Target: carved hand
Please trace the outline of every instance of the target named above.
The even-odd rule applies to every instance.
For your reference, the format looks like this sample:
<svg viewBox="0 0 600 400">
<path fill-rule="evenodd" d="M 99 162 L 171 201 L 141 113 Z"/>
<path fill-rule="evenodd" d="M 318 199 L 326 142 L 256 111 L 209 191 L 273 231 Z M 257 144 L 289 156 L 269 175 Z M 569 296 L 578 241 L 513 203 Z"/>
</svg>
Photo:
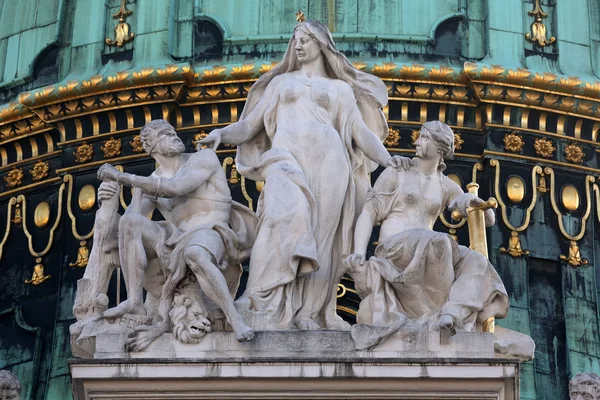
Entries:
<svg viewBox="0 0 600 400">
<path fill-rule="evenodd" d="M 98 170 L 97 175 L 98 179 L 105 181 L 118 181 L 119 177 L 122 173 L 115 168 L 115 167 L 110 164 L 106 163 L 108 164 L 103 164 Z"/>
<path fill-rule="evenodd" d="M 98 189 L 98 200 L 100 204 L 104 201 L 111 199 L 116 193 L 118 188 L 118 184 L 116 182 L 110 181 L 105 181 L 100 184 L 100 185 Z"/>
<path fill-rule="evenodd" d="M 359 267 L 364 265 L 365 261 L 365 255 L 356 253 L 348 256 L 344 261 L 346 268 L 347 272 L 351 273 L 356 271 Z"/>
<path fill-rule="evenodd" d="M 478 200 L 482 202 L 482 200 L 468 193 L 463 193 L 455 198 L 449 205 L 448 208 L 451 210 L 457 210 L 463 218 L 467 217 L 467 211 L 469 206 L 479 204 Z"/>
<path fill-rule="evenodd" d="M 410 158 L 396 155 L 389 158 L 385 166 L 388 167 L 390 166 L 398 170 L 401 168 L 405 170 L 408 170 L 412 165 L 412 159 Z"/>
<path fill-rule="evenodd" d="M 210 146 L 213 150 L 217 149 L 221 142 L 221 136 L 220 129 L 215 129 L 205 138 L 201 140 L 198 142 L 198 146 L 201 147 L 201 145 L 205 145 Z"/>
</svg>

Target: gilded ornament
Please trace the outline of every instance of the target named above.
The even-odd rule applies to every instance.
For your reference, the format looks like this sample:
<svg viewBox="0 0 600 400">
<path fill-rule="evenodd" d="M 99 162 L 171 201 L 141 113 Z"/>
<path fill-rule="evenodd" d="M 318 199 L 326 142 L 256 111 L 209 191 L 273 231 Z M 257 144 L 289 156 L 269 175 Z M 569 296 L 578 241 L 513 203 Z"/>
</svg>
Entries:
<svg viewBox="0 0 600 400">
<path fill-rule="evenodd" d="M 44 267 L 41 263 L 42 259 L 38 257 L 37 259 L 36 257 L 36 265 L 34 266 L 34 270 L 31 279 L 25 280 L 25 283 L 34 285 L 38 285 L 49 279 L 50 279 L 51 275 L 45 275 L 44 271 Z"/>
<path fill-rule="evenodd" d="M 221 65 L 216 65 L 209 69 L 208 68 L 203 71 L 202 79 L 205 81 L 211 81 L 223 79 L 225 78 L 225 72 L 227 68 Z"/>
<path fill-rule="evenodd" d="M 81 210 L 85 211 L 89 211 L 94 207 L 96 200 L 96 196 L 95 187 L 90 184 L 86 184 L 88 185 L 83 186 L 79 193 L 78 199 L 78 203 Z"/>
<path fill-rule="evenodd" d="M 440 64 L 439 68 L 432 67 L 430 70 L 428 75 L 430 79 L 435 80 L 444 80 L 444 81 L 448 80 L 448 76 L 454 73 L 454 69 L 450 67 L 441 65 Z"/>
<path fill-rule="evenodd" d="M 231 170 L 229 179 L 227 180 L 232 184 L 236 184 L 240 181 L 236 166 L 233 158 L 231 157 L 227 157 L 223 162 L 223 168 L 226 174 L 227 172 L 227 165 L 231 165 Z"/>
<path fill-rule="evenodd" d="M 579 146 L 575 144 L 569 144 L 565 149 L 564 154 L 566 159 L 570 162 L 576 164 L 582 164 L 583 162 L 584 154 L 585 156 L 583 149 Z"/>
<path fill-rule="evenodd" d="M 87 162 L 91 160 L 93 156 L 94 150 L 93 146 L 84 142 L 84 143 L 77 147 L 76 151 L 73 153 L 75 157 L 75 161 L 78 163 L 83 163 Z"/>
<path fill-rule="evenodd" d="M 139 72 L 133 72 L 133 77 L 136 79 L 143 79 L 151 75 L 154 70 L 154 68 L 150 67 L 144 67 L 146 68 L 142 68 Z"/>
<path fill-rule="evenodd" d="M 36 207 L 34 213 L 34 222 L 37 228 L 42 228 L 48 224 L 50 216 L 50 204 L 45 201 L 41 201 Z"/>
<path fill-rule="evenodd" d="M 425 75 L 424 71 L 426 70 L 426 66 L 417 64 L 410 65 L 403 65 L 399 72 L 400 77 L 407 80 L 419 80 L 423 79 Z"/>
<path fill-rule="evenodd" d="M 130 143 L 133 152 L 138 153 L 143 152 L 143 146 L 141 140 L 141 134 L 140 136 L 139 134 L 134 136 L 132 141 Z"/>
<path fill-rule="evenodd" d="M 414 85 L 414 96 L 418 98 L 427 98 L 430 93 L 431 87 L 428 85 Z"/>
<path fill-rule="evenodd" d="M 537 189 L 540 193 L 547 193 L 549 189 L 548 188 L 546 182 L 545 175 L 542 171 L 542 173 L 540 173 L 539 182 Z"/>
<path fill-rule="evenodd" d="M 21 224 L 22 220 L 23 220 L 22 215 L 22 211 L 20 203 L 20 199 L 18 199 L 17 202 L 16 206 L 15 204 L 14 216 L 12 220 L 12 223 L 16 225 Z"/>
<path fill-rule="evenodd" d="M 531 72 L 529 70 L 522 68 L 518 68 L 515 70 L 509 70 L 506 77 L 507 81 L 509 81 L 517 83 L 521 83 L 526 80 L 531 76 Z"/>
<path fill-rule="evenodd" d="M 578 209 L 580 204 L 580 196 L 578 191 L 576 187 L 570 184 L 563 185 L 561 192 L 561 200 L 564 206 L 567 210 L 572 212 Z"/>
<path fill-rule="evenodd" d="M 456 209 L 451 212 L 451 216 L 452 220 L 457 221 L 461 221 L 463 218 L 463 216 L 459 210 Z"/>
<path fill-rule="evenodd" d="M 384 142 L 385 147 L 393 147 L 398 146 L 400 138 L 400 134 L 399 130 L 389 127 L 388 130 L 389 133 L 387 137 Z"/>
<path fill-rule="evenodd" d="M 359 61 L 355 61 L 351 63 L 353 64 L 353 66 L 357 69 L 363 71 L 365 71 L 365 69 L 367 66 L 367 64 L 363 62 Z"/>
<path fill-rule="evenodd" d="M 581 253 L 576 241 L 572 240 L 571 239 L 569 247 L 569 252 L 568 256 L 560 254 L 560 260 L 564 261 L 573 267 L 577 267 L 584 266 L 589 264 L 588 260 L 581 257 Z"/>
<path fill-rule="evenodd" d="M 414 146 L 416 142 L 420 135 L 420 129 L 416 129 L 411 132 L 411 137 L 412 145 Z"/>
<path fill-rule="evenodd" d="M 118 24 L 114 27 L 115 35 L 115 39 L 106 38 L 105 41 L 109 46 L 121 47 L 125 44 L 133 40 L 135 35 L 133 32 L 130 32 L 130 25 L 125 21 L 132 13 L 132 11 L 126 8 L 126 4 L 127 0 L 121 0 L 121 5 L 119 10 L 112 17 L 119 20 Z"/>
<path fill-rule="evenodd" d="M 545 138 L 537 138 L 534 143 L 534 147 L 536 154 L 545 158 L 550 158 L 557 149 L 553 146 L 553 142 Z"/>
<path fill-rule="evenodd" d="M 347 293 L 347 289 L 346 286 L 340 283 L 338 283 L 337 287 L 337 291 L 336 298 L 341 298 Z"/>
<path fill-rule="evenodd" d="M 165 68 L 159 68 L 156 70 L 158 75 L 171 75 L 175 73 L 179 68 L 176 64 L 168 64 L 170 65 L 166 65 Z"/>
<path fill-rule="evenodd" d="M 456 100 L 466 100 L 468 92 L 466 88 L 454 87 L 452 89 L 452 96 L 455 97 Z"/>
<path fill-rule="evenodd" d="M 243 64 L 243 65 L 239 67 L 235 66 L 232 67 L 231 76 L 236 79 L 249 79 L 253 77 L 254 76 L 254 72 L 253 71 L 255 66 L 252 62 L 248 64 Z"/>
<path fill-rule="evenodd" d="M 538 92 L 528 91 L 524 91 L 525 96 L 524 97 L 525 103 L 530 104 L 538 104 L 539 100 L 540 100 L 541 96 Z"/>
<path fill-rule="evenodd" d="M 6 182 L 8 187 L 13 188 L 18 186 L 22 184 L 22 181 L 24 176 L 23 169 L 21 168 L 14 168 L 8 172 L 4 177 L 4 179 Z"/>
<path fill-rule="evenodd" d="M 505 149 L 511 152 L 517 153 L 521 151 L 522 151 L 524 144 L 523 138 L 516 133 L 517 132 L 513 132 L 505 135 L 503 140 L 505 145 Z"/>
<path fill-rule="evenodd" d="M 77 267 L 82 268 L 86 267 L 88 262 L 89 256 L 89 250 L 87 247 L 87 243 L 85 240 L 81 240 L 83 241 L 80 241 L 80 248 L 78 249 L 77 258 L 75 262 L 69 264 L 70 267 Z"/>
<path fill-rule="evenodd" d="M 302 22 L 306 21 L 305 13 L 300 10 L 298 10 L 295 15 L 296 19 L 297 22 L 302 23 Z"/>
<path fill-rule="evenodd" d="M 546 27 L 543 22 L 543 19 L 547 18 L 548 15 L 541 10 L 540 0 L 535 0 L 534 9 L 528 12 L 529 15 L 534 17 L 535 21 L 531 25 L 531 32 L 525 35 L 526 39 L 531 42 L 540 47 L 543 47 L 550 44 L 554 43 L 557 39 L 554 37 L 550 37 L 550 39 L 547 39 Z"/>
<path fill-rule="evenodd" d="M 510 240 L 509 238 L 508 248 L 502 247 L 499 248 L 500 253 L 504 254 L 508 254 L 511 256 L 516 258 L 529 255 L 531 253 L 527 250 L 523 250 L 522 247 L 520 238 L 518 232 L 512 230 Z"/>
<path fill-rule="evenodd" d="M 454 136 L 454 144 L 455 150 L 461 150 L 464 143 L 464 141 L 459 133 L 455 133 Z"/>
<path fill-rule="evenodd" d="M 71 81 L 67 82 L 66 86 L 60 86 L 58 89 L 59 94 L 63 95 L 67 93 L 72 91 L 78 84 L 78 82 L 76 81 Z"/>
<path fill-rule="evenodd" d="M 560 109 L 568 111 L 572 109 L 574 107 L 575 103 L 575 99 L 567 97 L 563 97 L 561 98 Z"/>
<path fill-rule="evenodd" d="M 515 89 L 507 88 L 506 97 L 507 100 L 520 101 L 523 93 L 523 90 L 519 89 Z"/>
<path fill-rule="evenodd" d="M 507 194 L 509 199 L 512 203 L 516 204 L 520 203 L 523 199 L 525 195 L 525 184 L 522 178 L 518 176 L 514 175 L 507 180 L 506 186 Z"/>
<path fill-rule="evenodd" d="M 487 89 L 488 89 L 488 93 L 487 97 L 490 98 L 496 98 L 501 99 L 504 91 L 504 88 L 490 85 Z"/>
<path fill-rule="evenodd" d="M 271 70 L 278 62 L 274 61 L 269 64 L 261 64 L 261 68 L 259 70 L 259 74 L 261 74 L 261 75 Z M 246 90 L 247 92 L 247 89 Z"/>
<path fill-rule="evenodd" d="M 374 65 L 372 69 L 372 73 L 377 76 L 387 78 L 396 76 L 396 74 L 394 70 L 396 69 L 396 64 L 391 62 L 387 62 L 380 65 Z"/>
<path fill-rule="evenodd" d="M 452 239 L 456 242 L 458 242 L 458 236 L 456 234 L 456 229 L 452 228 L 450 229 L 449 230 L 449 234 Z"/>
<path fill-rule="evenodd" d="M 482 324 L 482 332 L 494 333 L 495 331 L 495 317 L 489 317 L 489 318 L 485 320 Z"/>
<path fill-rule="evenodd" d="M 38 181 L 48 176 L 49 170 L 49 163 L 45 161 L 40 161 L 36 163 L 35 163 L 33 167 L 30 169 L 30 173 L 32 176 L 34 181 Z"/>
<path fill-rule="evenodd" d="M 480 77 L 483 80 L 488 80 L 497 81 L 499 77 L 500 77 L 504 74 L 505 70 L 505 68 L 499 65 L 495 65 L 487 66 L 489 65 L 484 65 L 481 70 Z"/>
<path fill-rule="evenodd" d="M 104 158 L 113 158 L 121 154 L 121 147 L 122 149 L 121 139 L 117 139 L 111 138 L 109 140 L 105 141 L 103 146 L 101 148 L 104 154 Z"/>
<path fill-rule="evenodd" d="M 256 181 L 255 184 L 255 186 L 258 192 L 261 192 L 264 187 L 265 182 L 263 181 Z"/>
</svg>

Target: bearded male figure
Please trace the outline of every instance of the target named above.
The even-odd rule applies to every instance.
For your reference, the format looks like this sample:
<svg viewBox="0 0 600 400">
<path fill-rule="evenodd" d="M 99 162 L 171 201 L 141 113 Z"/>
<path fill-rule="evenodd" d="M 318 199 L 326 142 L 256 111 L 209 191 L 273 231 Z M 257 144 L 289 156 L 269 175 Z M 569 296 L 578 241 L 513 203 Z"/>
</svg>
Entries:
<svg viewBox="0 0 600 400">
<path fill-rule="evenodd" d="M 119 245 L 120 261 L 126 283 L 128 299 L 112 309 L 105 311 L 104 317 L 110 319 L 117 318 L 126 314 L 145 315 L 146 311 L 143 302 L 143 290 L 153 278 L 162 274 L 149 271 L 157 263 L 164 274 L 165 281 L 162 287 L 157 317 L 151 326 L 139 326 L 127 346 L 129 350 L 139 351 L 170 328 L 169 316 L 176 287 L 184 278 L 189 269 L 195 277 L 204 295 L 223 311 L 235 334 L 238 341 L 251 341 L 255 333 L 247 326 L 234 306 L 232 295 L 237 288 L 241 271 L 240 252 L 247 250 L 246 237 L 240 237 L 229 225 L 233 209 L 244 207 L 233 203 L 224 172 L 213 149 L 206 149 L 193 153 L 184 153 L 185 147 L 170 124 L 163 120 L 155 120 L 147 124 L 141 131 L 141 138 L 144 150 L 160 164 L 149 178 L 120 172 L 109 164 L 103 165 L 98 172 L 98 178 L 134 188 L 134 195 L 131 203 L 119 223 Z M 98 197 L 111 197 L 114 185 L 103 185 Z M 146 218 L 157 208 L 166 220 L 157 222 Z"/>
</svg>

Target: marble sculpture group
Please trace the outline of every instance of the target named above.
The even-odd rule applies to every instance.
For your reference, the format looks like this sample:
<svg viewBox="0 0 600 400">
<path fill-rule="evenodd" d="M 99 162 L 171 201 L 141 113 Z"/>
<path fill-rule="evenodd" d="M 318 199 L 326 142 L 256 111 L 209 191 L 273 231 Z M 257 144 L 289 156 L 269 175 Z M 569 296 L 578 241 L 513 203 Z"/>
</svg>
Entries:
<svg viewBox="0 0 600 400">
<path fill-rule="evenodd" d="M 150 122 L 140 131 L 144 150 L 160 165 L 149 177 L 123 173 L 106 163 L 98 171 L 100 208 L 96 217 L 94 243 L 84 278 L 79 281 L 74 311 L 77 321 L 70 329 L 75 338 L 101 323 L 119 320 L 133 329 L 126 347 L 128 351 L 141 351 L 164 333 L 171 332 L 181 343 L 198 343 L 208 332 L 233 330 L 238 341 L 252 341 L 257 330 L 351 330 L 351 326 L 336 314 L 336 286 L 344 273 L 351 274 L 362 300 L 352 335 L 358 348 L 372 348 L 394 332 L 415 333 L 437 329 L 451 335 L 458 331 L 481 331 L 486 320 L 505 317 L 509 308 L 507 292 L 496 271 L 484 255 L 456 243 L 451 236 L 433 230 L 433 224 L 444 209 L 454 210 L 464 217 L 477 211 L 487 227 L 494 223 L 494 212 L 487 202 L 464 190 L 444 175 L 444 160 L 454 155 L 454 135 L 449 126 L 439 120 L 423 123 L 414 158 L 391 156 L 382 144 L 389 131 L 382 109 L 388 103 L 387 88 L 379 78 L 356 69 L 336 47 L 327 28 L 316 20 L 297 24 L 282 61 L 254 83 L 239 121 L 221 129 L 216 129 L 200 142 L 198 152 L 188 154 L 172 126 L 162 119 Z M 232 199 L 226 177 L 215 152 L 220 143 L 235 145 L 237 170 L 248 179 L 264 182 L 256 213 Z M 120 266 L 126 283 L 127 300 L 108 310 L 107 288 L 113 270 Z M 133 200 L 123 215 L 118 214 L 120 186 L 133 187 Z M 374 257 L 366 258 L 367 246 L 374 224 L 382 224 Z M 248 284 L 240 298 L 234 300 L 241 276 L 241 263 L 249 258 Z M 369 176 L 379 165 L 385 168 L 372 188 Z M 148 219 L 156 208 L 165 219 L 158 222 Z"/>
</svg>

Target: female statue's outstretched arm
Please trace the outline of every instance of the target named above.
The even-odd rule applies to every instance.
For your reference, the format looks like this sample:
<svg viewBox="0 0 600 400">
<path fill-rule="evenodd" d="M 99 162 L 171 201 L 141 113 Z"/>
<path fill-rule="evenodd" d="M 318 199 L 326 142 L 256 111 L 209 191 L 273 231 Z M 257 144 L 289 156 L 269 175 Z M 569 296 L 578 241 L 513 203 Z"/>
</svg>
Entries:
<svg viewBox="0 0 600 400">
<path fill-rule="evenodd" d="M 395 168 L 401 167 L 407 169 L 411 164 L 410 158 L 397 156 L 392 157 L 385 148 L 382 142 L 379 138 L 365 123 L 358 108 L 356 99 L 351 88 L 346 82 L 338 81 L 341 98 L 345 100 L 342 102 L 341 107 L 349 107 L 349 111 L 343 115 L 348 115 L 353 117 L 352 134 L 352 138 L 357 147 L 364 153 L 366 157 L 380 165 L 386 167 L 391 166 Z"/>
<path fill-rule="evenodd" d="M 215 151 L 221 142 L 233 145 L 239 145 L 248 141 L 264 128 L 264 116 L 270 102 L 274 93 L 273 87 L 279 82 L 278 76 L 270 82 L 265 91 L 252 111 L 237 122 L 220 129 L 215 129 L 205 138 L 198 142 L 203 145 L 210 145 Z"/>
</svg>

